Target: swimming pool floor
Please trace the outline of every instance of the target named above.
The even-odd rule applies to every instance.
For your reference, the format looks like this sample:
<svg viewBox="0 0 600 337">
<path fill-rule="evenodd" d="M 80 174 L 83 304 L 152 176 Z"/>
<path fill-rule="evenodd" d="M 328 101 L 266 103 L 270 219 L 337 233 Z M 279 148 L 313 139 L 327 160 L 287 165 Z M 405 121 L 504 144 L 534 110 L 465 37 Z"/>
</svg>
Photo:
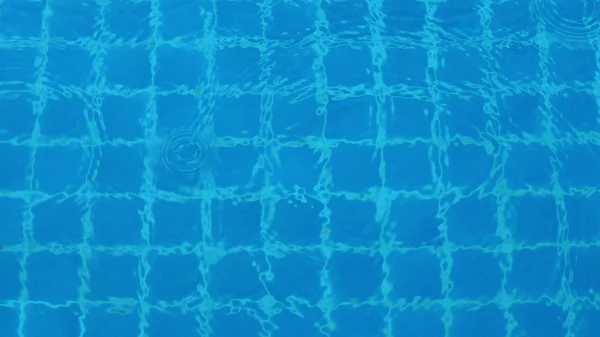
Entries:
<svg viewBox="0 0 600 337">
<path fill-rule="evenodd" d="M 430 0 L 321 0 L 130 0 L 0 0 L 0 337 L 144 336 L 257 337 L 384 337 L 593 337 L 600 331 L 600 129 L 598 109 L 600 86 L 600 3 L 595 0 L 568 1 Z"/>
</svg>

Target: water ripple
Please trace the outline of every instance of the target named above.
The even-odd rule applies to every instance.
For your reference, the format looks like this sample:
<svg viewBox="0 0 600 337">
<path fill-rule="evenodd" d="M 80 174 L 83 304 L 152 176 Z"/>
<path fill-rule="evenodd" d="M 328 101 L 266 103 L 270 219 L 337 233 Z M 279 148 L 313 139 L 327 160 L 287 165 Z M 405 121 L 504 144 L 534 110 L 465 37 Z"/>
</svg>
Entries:
<svg viewBox="0 0 600 337">
<path fill-rule="evenodd" d="M 532 14 L 546 29 L 548 33 L 556 37 L 559 41 L 573 45 L 589 44 L 591 39 L 597 38 L 600 31 L 600 0 L 531 0 L 531 10 Z"/>
<path fill-rule="evenodd" d="M 184 175 L 194 175 L 200 172 L 210 164 L 212 153 L 210 145 L 203 136 L 194 130 L 186 129 L 177 129 L 171 132 L 163 143 L 160 150 L 161 160 L 164 166 L 171 171 Z"/>
</svg>

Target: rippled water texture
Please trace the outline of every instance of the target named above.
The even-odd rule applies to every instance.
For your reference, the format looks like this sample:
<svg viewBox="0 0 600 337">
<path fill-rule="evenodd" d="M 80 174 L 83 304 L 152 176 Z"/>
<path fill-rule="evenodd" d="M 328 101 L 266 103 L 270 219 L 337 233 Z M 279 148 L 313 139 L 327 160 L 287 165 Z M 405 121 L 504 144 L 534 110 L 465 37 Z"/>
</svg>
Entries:
<svg viewBox="0 0 600 337">
<path fill-rule="evenodd" d="M 531 0 L 531 9 L 533 14 L 546 29 L 548 33 L 561 42 L 571 45 L 588 45 L 592 42 L 597 41 L 598 35 L 600 31 L 600 0 Z"/>
<path fill-rule="evenodd" d="M 203 139 L 201 135 L 195 131 L 190 129 L 176 129 L 171 133 L 163 143 L 161 147 L 161 160 L 163 165 L 170 170 L 183 175 L 194 175 L 200 172 L 208 166 L 211 162 L 211 147 L 207 141 Z"/>
</svg>

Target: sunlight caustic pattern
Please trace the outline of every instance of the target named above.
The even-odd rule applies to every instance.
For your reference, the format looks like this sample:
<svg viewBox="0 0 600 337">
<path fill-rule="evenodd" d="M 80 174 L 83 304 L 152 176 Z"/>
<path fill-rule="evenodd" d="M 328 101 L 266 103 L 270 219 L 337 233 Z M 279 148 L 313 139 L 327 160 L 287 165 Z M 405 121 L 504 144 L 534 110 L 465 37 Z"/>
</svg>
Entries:
<svg viewBox="0 0 600 337">
<path fill-rule="evenodd" d="M 598 102 L 600 86 L 600 6 L 597 1 L 390 0 L 248 0 L 28 1 L 4 0 L 0 6 L 0 329 L 2 336 L 370 336 L 487 336 L 591 336 L 600 323 L 600 180 Z"/>
</svg>

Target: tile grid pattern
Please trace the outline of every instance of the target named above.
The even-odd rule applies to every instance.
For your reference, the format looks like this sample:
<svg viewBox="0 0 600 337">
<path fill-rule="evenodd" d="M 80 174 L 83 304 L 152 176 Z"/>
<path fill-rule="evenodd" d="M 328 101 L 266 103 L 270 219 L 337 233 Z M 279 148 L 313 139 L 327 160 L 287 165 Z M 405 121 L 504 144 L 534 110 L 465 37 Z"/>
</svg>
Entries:
<svg viewBox="0 0 600 337">
<path fill-rule="evenodd" d="M 569 104 L 595 97 L 600 77 L 594 63 L 594 78 L 555 82 L 558 44 L 552 41 L 552 30 L 563 32 L 547 16 L 535 35 L 519 41 L 517 33 L 495 38 L 497 9 L 505 9 L 506 2 L 410 2 L 407 6 L 378 1 L 332 2 L 203 2 L 197 9 L 203 19 L 205 35 L 199 40 L 185 36 L 169 40 L 162 37 L 163 17 L 171 5 L 158 1 L 125 3 L 122 8 L 111 2 L 90 2 L 78 7 L 82 12 L 95 7 L 93 37 L 62 37 L 53 30 L 53 17 L 72 4 L 30 2 L 40 14 L 41 34 L 19 39 L 4 30 L 0 46 L 2 53 L 35 54 L 33 81 L 26 86 L 11 78 L 9 61 L 0 88 L 3 99 L 32 103 L 32 133 L 0 140 L 4 153 L 27 158 L 23 171 L 25 187 L 3 179 L 1 204 L 23 206 L 21 243 L 6 244 L 5 253 L 18 258 L 20 291 L 17 297 L 1 299 L 0 306 L 16 315 L 18 336 L 25 336 L 29 325 L 44 319 L 39 311 L 68 309 L 76 313 L 78 333 L 101 331 L 100 312 L 122 313 L 140 336 L 160 334 L 163 315 L 184 310 L 183 321 L 204 336 L 230 325 L 250 327 L 268 334 L 290 334 L 294 313 L 316 313 L 319 332 L 333 335 L 352 323 L 352 313 L 381 315 L 387 336 L 424 332 L 430 335 L 459 335 L 462 329 L 474 329 L 478 319 L 498 320 L 502 335 L 536 334 L 526 322 L 532 314 L 545 320 L 563 320 L 549 332 L 561 337 L 582 335 L 594 317 L 598 318 L 597 272 L 586 278 L 586 270 L 600 254 L 598 232 L 586 233 L 576 205 L 599 199 L 596 177 L 581 166 L 597 167 L 597 121 L 582 112 L 570 115 L 554 106 L 562 98 Z M 202 183 L 170 193 L 168 183 L 159 184 L 170 171 L 161 170 L 158 145 L 170 139 L 161 129 L 163 98 L 193 96 L 201 117 L 188 116 L 195 132 L 220 135 L 210 146 L 216 150 L 215 165 L 198 173 Z M 156 207 L 162 202 L 195 205 L 199 199 L 201 210 L 201 243 L 160 243 Z M 278 282 L 277 261 L 302 261 L 285 258 L 297 254 L 317 259 L 321 298 L 273 296 L 273 284 Z M 76 201 L 82 225 L 81 242 L 37 239 L 36 206 L 53 201 Z M 260 96 L 260 125 L 255 137 L 218 134 L 217 100 Z M 101 219 L 95 211 L 100 199 L 111 199 L 110 204 L 139 205 L 140 237 L 122 244 L 98 239 Z M 62 138 L 44 135 L 44 116 L 51 101 L 67 97 L 84 103 L 89 136 Z M 378 129 L 371 137 L 343 139 L 329 136 L 342 122 L 328 109 L 336 102 L 367 97 Z M 252 203 L 260 204 L 260 241 L 235 245 L 217 231 L 218 206 L 233 213 Z M 219 51 L 240 47 L 259 51 L 260 84 L 233 85 L 219 81 Z M 206 72 L 199 87 L 181 86 L 160 78 L 160 57 L 167 48 L 204 56 Z M 53 191 L 42 161 L 56 148 L 80 154 L 90 166 L 84 183 Z M 77 259 L 77 294 L 65 301 L 45 299 L 34 273 L 46 263 L 60 263 Z M 100 257 L 103 262 L 135 257 L 136 296 L 94 295 L 94 285 L 106 270 L 91 262 Z M 139 117 L 144 138 L 111 137 L 105 105 L 108 96 L 147 103 Z M 377 233 L 373 234 L 372 246 L 349 243 L 335 236 L 353 223 L 336 221 L 336 216 L 357 203 L 369 203 L 376 211 Z M 62 85 L 60 76 L 51 72 L 53 50 L 81 50 L 90 55 L 94 86 Z M 539 78 L 509 79 L 495 69 L 496 52 L 504 43 L 516 45 L 519 53 L 535 49 Z M 123 186 L 110 187 L 119 191 L 101 191 L 99 185 L 122 178 L 103 173 L 106 155 L 132 154 L 142 148 L 143 170 L 120 170 L 113 175 L 142 175 L 139 192 Z M 333 54 L 342 47 L 357 47 L 369 55 L 372 86 L 331 84 L 342 76 L 354 81 L 353 75 L 328 71 L 345 58 L 331 59 L 334 54 L 354 59 L 352 53 Z M 312 135 L 309 126 L 301 136 L 281 132 L 298 129 L 295 124 L 283 125 L 277 101 L 301 102 L 314 95 L 320 130 Z M 283 6 L 316 19 L 311 33 L 299 43 L 273 38 L 270 26 Z M 119 49 L 148 52 L 149 88 L 103 69 L 118 59 L 109 55 Z M 390 66 L 395 52 L 423 51 L 427 68 L 424 86 L 385 80 L 388 72 L 404 70 Z M 176 286 L 151 277 L 153 273 L 188 264 L 197 269 L 196 296 L 169 299 L 165 288 Z M 219 26 L 220 16 L 257 6 L 260 37 L 227 34 Z M 279 53 L 288 47 L 299 58 L 315 53 L 310 63 L 315 78 L 287 84 L 275 70 L 284 62 Z M 281 236 L 297 222 L 282 220 L 278 210 L 289 201 L 308 215 L 315 206 L 318 228 L 304 239 Z M 317 180 L 305 186 L 280 183 L 283 168 L 293 169 L 289 156 L 311 152 Z M 148 30 L 118 36 L 110 29 L 115 13 L 145 8 L 149 9 Z M 510 99 L 533 96 L 543 103 L 539 122 L 506 120 Z M 235 148 L 256 151 L 256 160 L 247 167 L 256 183 L 243 187 L 240 179 L 218 171 L 235 159 Z M 440 25 L 439 15 L 477 8 L 476 35 L 469 37 Z M 225 281 L 232 268 L 217 269 L 227 261 L 248 261 L 257 278 L 246 282 L 265 289 L 228 289 Z M 435 224 L 439 232 L 426 239 L 411 237 L 400 213 L 414 216 L 415 207 L 432 202 L 437 207 L 414 225 Z M 494 222 L 482 236 L 491 241 L 478 245 L 477 228 L 458 212 L 462 204 L 489 209 Z M 341 7 L 359 8 L 365 23 L 364 36 L 341 30 Z M 418 31 L 392 32 L 388 21 L 414 11 L 424 14 Z M 352 257 L 368 276 L 374 265 L 381 268 L 372 289 L 344 274 Z M 479 52 L 482 76 L 446 72 L 453 59 L 471 60 Z M 462 187 L 457 174 L 477 165 L 471 158 L 489 165 L 479 185 Z M 453 120 L 467 117 L 471 102 L 487 114 L 477 132 L 455 125 Z M 541 223 L 517 223 L 513 220 L 537 206 L 546 211 L 547 233 L 535 234 Z M 531 284 L 527 265 L 544 265 L 552 284 L 542 290 Z M 399 122 L 395 105 L 411 101 L 428 114 Z M 411 137 L 401 123 L 426 121 L 430 133 Z M 535 148 L 547 151 L 548 163 L 513 164 L 536 155 Z M 439 280 L 411 279 L 435 263 Z M 344 165 L 365 153 L 374 163 L 366 168 Z M 600 51 L 565 48 L 571 54 L 600 59 Z M 363 186 L 351 179 L 362 174 L 375 183 Z M 471 285 L 463 275 L 474 275 L 473 265 L 483 269 Z M 518 183 L 519 169 L 534 178 Z M 519 123 L 529 133 L 519 133 L 508 126 Z M 241 318 L 224 313 L 244 311 L 250 322 Z M 414 171 L 400 158 L 414 158 Z M 432 171 L 423 176 L 423 157 Z M 291 79 L 298 70 L 287 64 Z M 468 78 L 454 84 L 448 78 Z M 222 21 L 235 26 L 236 18 Z M 481 332 L 494 335 L 499 329 Z"/>
</svg>

